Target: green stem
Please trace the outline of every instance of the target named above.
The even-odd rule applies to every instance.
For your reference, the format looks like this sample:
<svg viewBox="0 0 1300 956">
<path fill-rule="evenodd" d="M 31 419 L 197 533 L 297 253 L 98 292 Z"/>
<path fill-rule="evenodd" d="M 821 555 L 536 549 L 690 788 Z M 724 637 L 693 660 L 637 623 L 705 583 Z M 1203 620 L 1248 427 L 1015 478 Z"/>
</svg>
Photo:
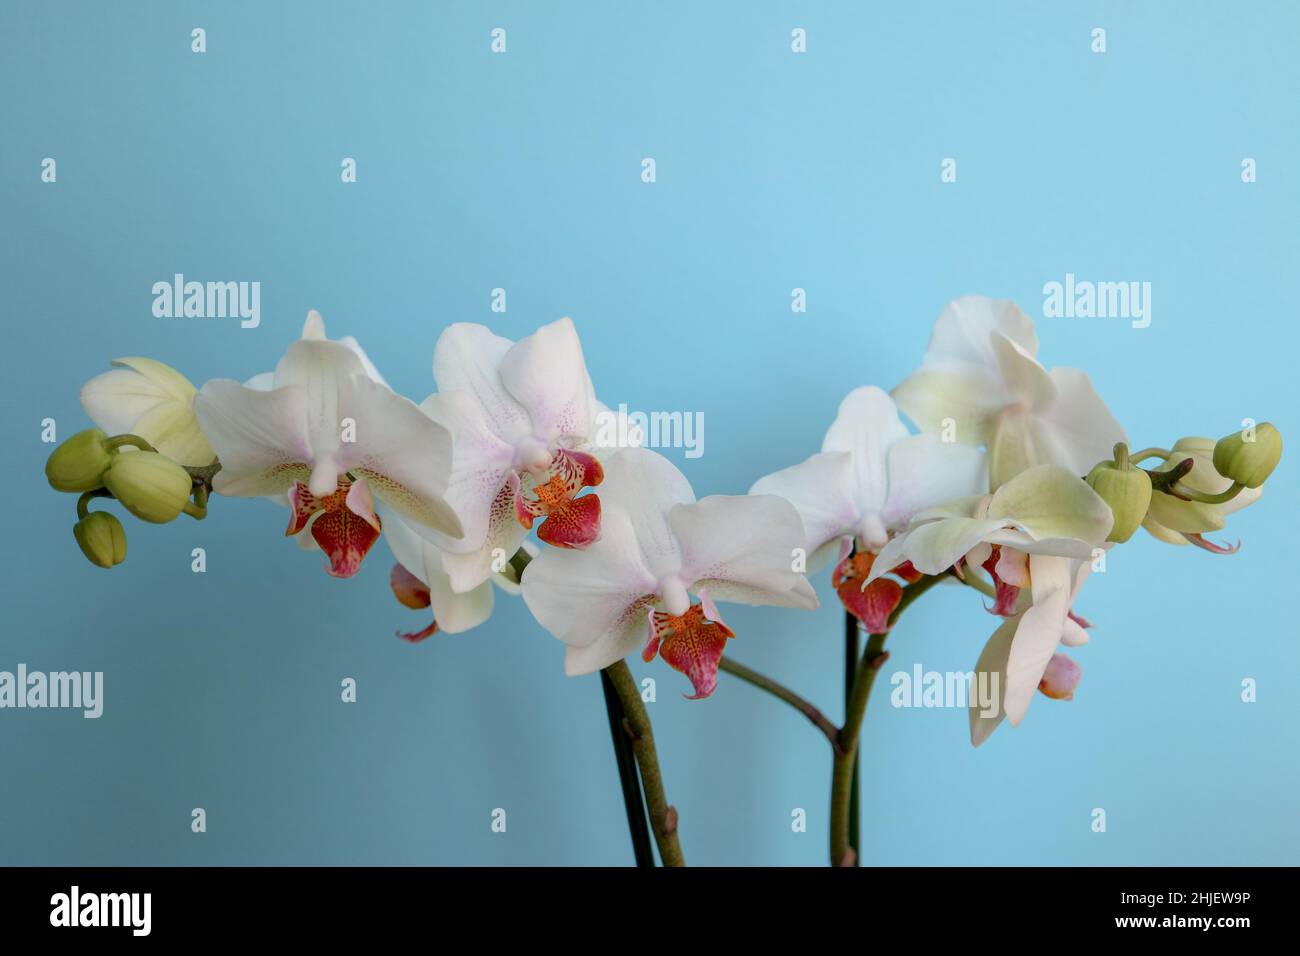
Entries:
<svg viewBox="0 0 1300 956">
<path fill-rule="evenodd" d="M 1136 465 L 1149 458 L 1160 458 L 1163 460 L 1167 460 L 1172 456 L 1172 452 L 1163 448 L 1151 447 L 1139 451 L 1130 453 L 1129 458 L 1130 463 Z"/>
<path fill-rule="evenodd" d="M 624 709 L 626 725 L 637 761 L 652 827 L 664 867 L 682 867 L 685 863 L 677 833 L 678 815 L 676 809 L 667 803 L 650 721 L 634 679 L 625 662 L 621 660 L 606 668 Z"/>
<path fill-rule="evenodd" d="M 869 637 L 866 650 L 858 666 L 851 697 L 847 708 L 845 725 L 840 730 L 841 749 L 834 757 L 831 793 L 830 861 L 832 866 L 853 866 L 858 852 L 850 847 L 849 810 L 855 762 L 860 734 L 871 690 L 878 672 L 889 656 L 883 649 L 887 634 L 874 634 Z M 936 584 L 947 578 L 947 574 L 930 576 L 906 587 L 902 597 L 890 620 L 891 629 L 908 606 Z"/>
<path fill-rule="evenodd" d="M 106 447 L 111 450 L 124 446 L 132 446 L 144 451 L 153 452 L 157 450 L 149 443 L 141 437 L 131 434 L 122 434 L 108 439 L 105 443 Z"/>
<path fill-rule="evenodd" d="M 1235 498 L 1246 486 L 1234 481 L 1225 491 L 1217 494 L 1209 494 L 1195 491 L 1177 483 L 1170 489 L 1165 492 L 1181 499 L 1210 504 L 1222 504 Z"/>
<path fill-rule="evenodd" d="M 747 682 L 792 706 L 801 713 L 826 736 L 832 747 L 838 751 L 839 745 L 839 730 L 817 707 L 780 683 L 724 655 L 720 663 L 719 669 Z"/>
<path fill-rule="evenodd" d="M 82 493 L 78 499 L 76 507 L 78 519 L 85 519 L 89 514 L 89 510 L 88 506 L 91 500 L 98 498 L 112 498 L 113 496 L 105 489 L 101 488 Z"/>
</svg>

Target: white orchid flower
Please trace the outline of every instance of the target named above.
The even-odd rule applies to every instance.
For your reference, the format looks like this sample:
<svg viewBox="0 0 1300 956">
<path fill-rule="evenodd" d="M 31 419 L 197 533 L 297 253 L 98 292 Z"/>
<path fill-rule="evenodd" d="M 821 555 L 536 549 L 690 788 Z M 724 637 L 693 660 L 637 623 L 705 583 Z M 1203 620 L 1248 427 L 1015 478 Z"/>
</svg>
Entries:
<svg viewBox="0 0 1300 956">
<path fill-rule="evenodd" d="M 1076 647 L 1088 642 L 1087 625 L 1071 613 L 1072 604 L 1093 566 L 1093 561 L 1038 554 L 1031 559 L 1033 570 L 1030 582 L 1032 601 L 1020 600 L 1021 610 L 1003 621 L 986 644 L 977 661 L 972 686 L 996 687 L 999 699 L 991 710 L 984 701 L 970 703 L 969 718 L 972 745 L 979 747 L 1007 717 L 1014 727 L 1022 721 L 1036 690 L 1054 699 L 1071 699 L 1082 673 L 1074 659 L 1058 651 L 1058 646 Z"/>
<path fill-rule="evenodd" d="M 530 563 L 523 575 L 523 597 L 537 621 L 566 645 L 566 672 L 574 676 L 600 670 L 644 646 L 643 658 L 648 661 L 658 655 L 691 680 L 694 700 L 712 694 L 725 643 L 733 634 L 717 611 L 714 600 L 811 609 L 818 601 L 805 576 L 792 570 L 792 553 L 805 539 L 799 516 L 787 500 L 772 495 L 712 496 L 696 501 L 688 481 L 668 460 L 649 450 L 634 448 L 620 451 L 607 460 L 601 537 L 584 550 L 547 550 Z"/>
<path fill-rule="evenodd" d="M 1049 372 L 1036 359 L 1038 344 L 1032 321 L 1012 301 L 967 295 L 948 304 L 937 319 L 922 366 L 892 392 L 900 408 L 921 428 L 931 432 L 951 426 L 959 438 L 973 444 L 988 444 L 991 488 L 995 489 L 1029 467 L 1046 463 L 1061 465 L 1082 477 L 1098 462 L 1109 458 L 1115 443 L 1126 440 L 1123 430 L 1093 388 L 1086 374 L 1076 369 L 1054 368 Z"/>
<path fill-rule="evenodd" d="M 445 499 L 453 449 L 450 432 L 382 383 L 357 344 L 327 340 L 319 315 L 309 314 L 301 339 L 291 344 L 268 381 L 261 375 L 248 386 L 232 380 L 209 380 L 195 398 L 196 414 L 223 466 L 214 479 L 214 489 L 221 494 L 246 497 L 287 495 L 293 514 L 286 534 L 295 535 L 306 529 L 330 559 L 330 574 L 344 578 L 355 573 L 383 527 L 373 507 L 376 498 L 413 522 L 425 524 L 451 537 L 461 533 L 460 521 Z"/>
<path fill-rule="evenodd" d="M 432 366 L 439 391 L 421 406 L 429 415 L 452 430 L 455 442 L 454 466 L 446 496 L 461 520 L 465 535 L 458 541 L 433 534 L 430 539 L 444 551 L 444 565 L 457 592 L 470 591 L 491 577 L 493 560 L 514 555 L 536 519 L 542 517 L 538 538 L 557 547 L 580 548 L 595 540 L 600 530 L 601 504 L 596 494 L 579 495 L 583 488 L 599 485 L 604 477 L 592 438 L 599 409 L 572 320 L 563 317 L 515 343 L 494 334 L 486 326 L 462 323 L 449 326 L 439 337 Z"/>
<path fill-rule="evenodd" d="M 1226 502 L 1216 504 L 1183 500 L 1161 491 L 1154 494 L 1142 526 L 1158 540 L 1177 545 L 1193 544 L 1216 553 L 1231 553 L 1240 547 L 1219 545 L 1205 539 L 1202 533 L 1219 531 L 1224 528 L 1226 516 L 1255 502 L 1262 496 L 1263 485 L 1256 488 L 1246 488 Z M 1207 438 L 1185 437 L 1175 442 L 1168 460 L 1154 468 L 1158 472 L 1169 471 L 1188 458 L 1193 462 L 1191 471 L 1179 479 L 1179 483 L 1195 491 L 1209 495 L 1221 494 L 1232 485 L 1232 481 L 1218 473 L 1213 464 L 1215 441 Z"/>
<path fill-rule="evenodd" d="M 1015 615 L 995 633 L 988 655 L 997 650 L 996 641 L 1010 642 L 1003 690 L 1005 715 L 1018 726 L 1058 644 L 1086 641 L 1083 623 L 1071 615 L 1072 601 L 1098 554 L 1104 551 L 1114 517 L 1103 499 L 1081 479 L 1059 465 L 1039 465 L 1016 476 L 990 495 L 966 497 L 918 514 L 904 533 L 891 540 L 882 551 L 867 583 L 906 560 L 923 574 L 937 574 L 966 565 L 987 567 L 1000 589 L 994 612 Z M 988 731 L 973 740 L 978 745 L 993 727 L 980 723 Z"/>
<path fill-rule="evenodd" d="M 192 405 L 197 389 L 184 375 L 163 363 L 143 357 L 129 357 L 112 360 L 112 369 L 93 378 L 83 386 L 80 396 L 82 406 L 96 425 L 109 434 L 136 434 L 164 455 L 182 465 L 198 467 L 210 465 L 217 456 L 201 430 Z"/>
<path fill-rule="evenodd" d="M 416 532 L 407 521 L 389 509 L 380 509 L 385 538 L 396 561 L 390 576 L 390 584 L 399 601 L 410 609 L 431 608 L 433 621 L 420 631 L 397 634 L 413 644 L 438 632 L 456 634 L 477 627 L 489 618 L 494 606 L 493 584 L 509 594 L 519 594 L 521 589 L 513 565 L 507 562 L 493 575 L 492 583 L 485 582 L 465 593 L 455 592 L 444 566 L 444 552 Z M 531 557 L 539 552 L 531 542 L 525 541 L 523 547 Z"/>
<path fill-rule="evenodd" d="M 972 446 L 943 440 L 937 433 L 910 435 L 888 393 L 869 385 L 852 391 L 841 403 L 838 414 L 823 440 L 822 451 L 803 462 L 759 479 L 751 489 L 750 494 L 776 494 L 789 500 L 800 514 L 806 533 L 805 550 L 811 572 L 828 562 L 845 538 L 854 538 L 853 554 L 842 554 L 833 579 L 842 601 L 871 633 L 883 633 L 903 593 L 897 582 L 881 577 L 865 591 L 860 585 L 873 566 L 874 556 L 894 534 L 904 529 L 917 512 L 953 499 L 987 491 L 986 453 Z"/>
</svg>

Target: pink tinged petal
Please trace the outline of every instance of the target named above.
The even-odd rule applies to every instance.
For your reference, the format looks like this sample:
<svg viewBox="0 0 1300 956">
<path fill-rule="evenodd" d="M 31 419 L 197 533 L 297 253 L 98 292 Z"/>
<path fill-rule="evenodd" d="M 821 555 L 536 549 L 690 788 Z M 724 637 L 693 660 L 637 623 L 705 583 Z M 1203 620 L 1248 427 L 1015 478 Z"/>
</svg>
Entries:
<svg viewBox="0 0 1300 956">
<path fill-rule="evenodd" d="M 429 588 L 403 565 L 399 563 L 395 563 L 390 574 L 390 586 L 397 600 L 406 607 L 413 609 L 422 609 L 430 606 L 430 593 Z"/>
<path fill-rule="evenodd" d="M 296 482 L 308 480 L 312 459 L 306 424 L 306 394 L 300 386 L 267 391 L 248 388 L 232 380 L 213 380 L 205 384 L 195 398 L 194 407 L 200 426 L 223 466 L 214 479 L 215 490 L 220 494 L 248 497 L 282 494 Z"/>
<path fill-rule="evenodd" d="M 594 393 L 577 333 L 572 321 L 566 317 L 543 326 L 534 333 L 516 342 L 502 358 L 499 367 L 500 379 L 506 391 L 528 411 L 533 434 L 544 440 L 553 441 L 569 438 L 588 439 L 592 430 L 594 413 Z"/>
<path fill-rule="evenodd" d="M 1234 554 L 1241 548 L 1242 543 L 1239 539 L 1235 545 L 1222 545 L 1208 540 L 1199 533 L 1183 533 L 1183 537 L 1191 544 L 1215 554 Z"/>
<path fill-rule="evenodd" d="M 1058 652 L 1052 656 L 1045 670 L 1038 689 L 1047 697 L 1058 700 L 1072 700 L 1081 676 L 1081 667 L 1068 655 Z"/>
<path fill-rule="evenodd" d="M 399 638 L 410 643 L 417 643 L 422 641 L 436 633 L 439 629 L 438 622 L 435 620 L 424 628 L 418 631 L 412 632 L 405 632 L 399 631 L 395 633 Z"/>
<path fill-rule="evenodd" d="M 981 566 L 990 574 L 995 586 L 995 600 L 993 606 L 988 609 L 993 614 L 1006 617 L 1015 613 L 1021 586 L 1007 583 L 1000 574 L 1002 563 L 1000 552 L 1004 549 L 995 548 Z M 1015 561 L 1009 562 L 1011 570 L 1015 571 Z M 1027 581 L 1027 573 L 1022 576 Z"/>
<path fill-rule="evenodd" d="M 715 604 L 709 591 L 707 588 L 702 588 L 698 593 L 700 601 L 700 605 L 707 619 L 713 622 L 725 625 L 723 618 Z"/>
<path fill-rule="evenodd" d="M 651 636 L 643 655 L 645 661 L 653 660 L 656 652 L 673 668 L 686 675 L 693 685 L 694 694 L 685 696 L 690 700 L 706 698 L 716 689 L 718 668 L 727 642 L 734 634 L 726 625 L 707 619 L 701 604 L 693 604 L 684 614 L 677 616 L 656 612 L 651 614 Z"/>
</svg>

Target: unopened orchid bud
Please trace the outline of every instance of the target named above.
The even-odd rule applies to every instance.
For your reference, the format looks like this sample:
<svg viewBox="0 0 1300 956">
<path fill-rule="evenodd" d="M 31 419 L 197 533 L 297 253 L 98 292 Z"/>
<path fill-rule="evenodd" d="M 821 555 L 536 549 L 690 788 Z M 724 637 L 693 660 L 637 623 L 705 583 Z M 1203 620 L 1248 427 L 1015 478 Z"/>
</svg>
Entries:
<svg viewBox="0 0 1300 956">
<path fill-rule="evenodd" d="M 122 524 L 116 516 L 105 512 L 92 512 L 77 522 L 73 529 L 75 538 L 82 552 L 91 563 L 103 568 L 110 568 L 122 562 L 126 554 L 126 538 Z"/>
<path fill-rule="evenodd" d="M 113 461 L 114 453 L 109 446 L 107 434 L 99 429 L 92 428 L 77 433 L 58 446 L 47 459 L 45 473 L 50 486 L 59 491 L 77 493 L 93 490 L 102 486 L 103 475 Z"/>
<path fill-rule="evenodd" d="M 1115 460 L 1098 463 L 1086 477 L 1087 483 L 1109 506 L 1115 519 L 1107 540 L 1119 543 L 1126 542 L 1135 533 L 1148 512 L 1152 495 L 1151 480 L 1147 473 L 1130 462 L 1126 446 L 1121 443 L 1115 447 Z"/>
<path fill-rule="evenodd" d="M 1249 440 L 1244 432 L 1235 432 L 1219 440 L 1214 447 L 1213 458 L 1214 467 L 1222 476 L 1251 489 L 1261 487 L 1279 462 L 1282 454 L 1282 439 L 1279 431 L 1271 423 L 1262 423 L 1253 429 L 1253 440 Z"/>
<path fill-rule="evenodd" d="M 1081 666 L 1065 653 L 1056 652 L 1050 660 L 1039 684 L 1039 690 L 1048 697 L 1059 700 L 1071 700 L 1081 677 Z"/>
<path fill-rule="evenodd" d="M 153 523 L 165 523 L 174 520 L 187 503 L 192 490 L 192 481 L 188 472 L 169 458 L 155 452 L 140 451 L 118 455 L 104 477 L 104 485 L 136 518 Z"/>
</svg>

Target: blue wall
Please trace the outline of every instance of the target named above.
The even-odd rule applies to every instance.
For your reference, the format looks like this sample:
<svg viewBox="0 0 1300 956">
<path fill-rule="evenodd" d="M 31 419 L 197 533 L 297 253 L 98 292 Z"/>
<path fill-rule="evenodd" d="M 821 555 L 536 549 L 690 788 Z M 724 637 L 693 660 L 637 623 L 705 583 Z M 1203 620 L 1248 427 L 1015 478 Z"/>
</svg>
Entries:
<svg viewBox="0 0 1300 956">
<path fill-rule="evenodd" d="M 6 361 L 0 394 L 6 465 L 0 668 L 104 670 L 106 714 L 96 722 L 71 711 L 0 710 L 0 863 L 627 863 L 631 857 L 597 678 L 565 679 L 561 647 L 508 598 L 482 629 L 409 647 L 392 634 L 424 623 L 391 599 L 382 545 L 355 580 L 336 582 L 281 536 L 285 515 L 269 503 L 219 499 L 203 524 L 129 525 L 130 560 L 109 574 L 86 564 L 71 541 L 72 501 L 44 485 L 40 420 L 55 417 L 64 436 L 86 425 L 76 392 L 114 356 L 142 354 L 169 361 L 196 381 L 267 370 L 315 307 L 334 335 L 357 334 L 393 386 L 418 400 L 431 389 L 431 346 L 447 322 L 482 321 L 513 338 L 565 313 L 576 319 L 599 395 L 610 405 L 704 412 L 707 449 L 697 461 L 669 451 L 700 493 L 741 493 L 759 476 L 814 452 L 842 394 L 861 384 L 893 385 L 916 365 L 941 305 L 969 291 L 1015 298 L 1038 320 L 1044 362 L 1085 368 L 1138 446 L 1233 430 L 1244 417 L 1272 420 L 1295 440 L 1298 10 L 1289 3 L 594 4 L 12 3 L 0 7 L 0 264 Z M 1300 649 L 1294 617 L 1295 468 L 1284 460 L 1262 502 L 1232 522 L 1244 548 L 1227 559 L 1135 538 L 1086 587 L 1079 607 L 1096 625 L 1075 702 L 1036 701 L 1024 725 L 971 750 L 964 711 L 892 709 L 880 693 L 864 730 L 865 860 L 870 863 L 1296 863 Z M 660 686 L 652 712 L 689 862 L 819 864 L 825 859 L 829 748 L 795 713 L 727 677 L 711 700 L 684 702 L 684 680 L 661 664 L 631 666 Z M 839 718 L 841 616 L 824 574 L 819 612 L 731 609 L 735 658 L 778 675 Z M 968 670 L 995 623 L 971 592 L 945 590 L 914 608 L 892 638 L 892 669 Z M 262 325 L 152 317 L 150 286 L 175 274 L 262 282 Z M 1153 323 L 1042 317 L 1042 285 L 1065 277 L 1153 282 Z M 508 314 L 489 312 L 490 289 L 508 289 Z M 190 833 L 190 808 L 207 809 L 208 833 Z M 791 288 L 807 288 L 808 313 L 791 314 Z M 490 29 L 507 29 L 507 54 L 489 52 Z M 958 159 L 958 182 L 939 183 L 942 158 Z M 360 684 L 355 706 L 338 700 L 344 676 Z M 358 183 L 340 183 L 342 157 L 357 159 Z M 208 573 L 190 572 L 190 549 L 207 549 Z M 790 52 L 791 28 L 807 29 L 808 53 Z M 57 159 L 58 183 L 40 182 L 42 158 Z M 1258 183 L 1241 183 L 1242 158 L 1258 160 Z M 494 807 L 508 810 L 507 833 L 489 832 Z M 790 832 L 794 807 L 808 810 L 808 833 Z M 1107 53 L 1091 53 L 1091 29 L 1107 29 Z M 190 29 L 202 26 L 209 52 L 191 53 Z M 1258 681 L 1258 703 L 1240 701 L 1245 677 Z M 657 159 L 657 183 L 640 181 L 645 156 Z M 1094 807 L 1107 809 L 1108 832 L 1091 832 Z"/>
</svg>

